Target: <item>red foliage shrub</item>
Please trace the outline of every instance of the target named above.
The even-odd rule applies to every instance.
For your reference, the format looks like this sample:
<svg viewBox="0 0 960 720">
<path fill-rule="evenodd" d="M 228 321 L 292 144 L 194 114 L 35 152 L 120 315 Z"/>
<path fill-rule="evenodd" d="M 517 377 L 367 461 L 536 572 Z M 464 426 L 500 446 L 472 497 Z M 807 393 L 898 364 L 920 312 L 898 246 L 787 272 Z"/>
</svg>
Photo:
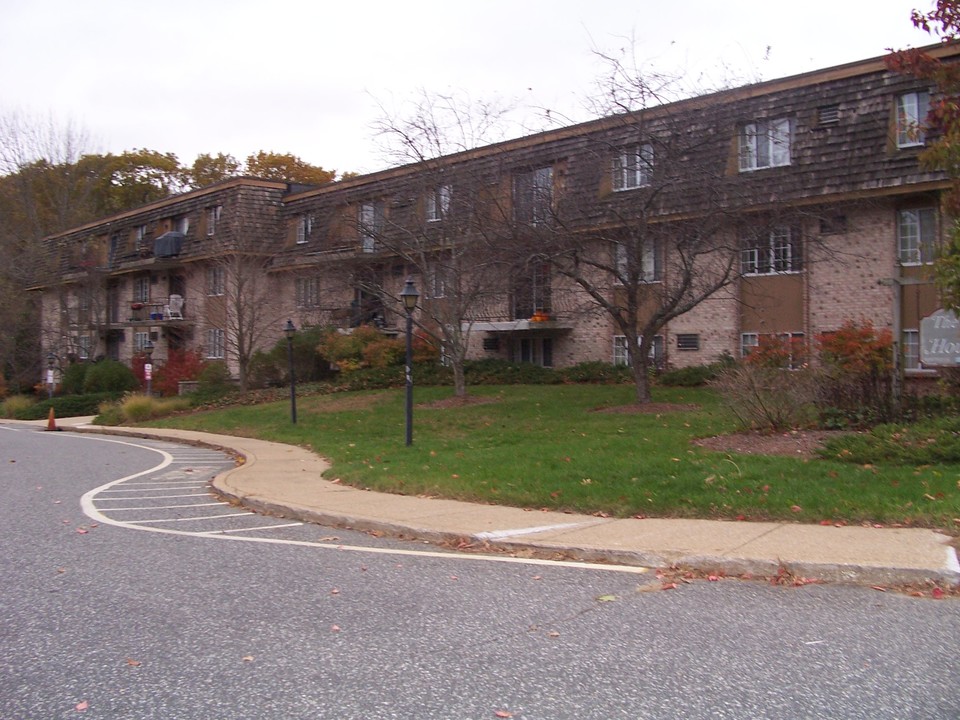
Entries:
<svg viewBox="0 0 960 720">
<path fill-rule="evenodd" d="M 197 380 L 208 364 L 199 351 L 193 350 L 170 350 L 166 363 L 155 368 L 152 387 L 155 392 L 165 396 L 176 396 L 179 392 L 179 381 Z M 140 377 L 142 377 L 142 365 Z M 134 368 L 136 373 L 136 364 Z"/>
</svg>

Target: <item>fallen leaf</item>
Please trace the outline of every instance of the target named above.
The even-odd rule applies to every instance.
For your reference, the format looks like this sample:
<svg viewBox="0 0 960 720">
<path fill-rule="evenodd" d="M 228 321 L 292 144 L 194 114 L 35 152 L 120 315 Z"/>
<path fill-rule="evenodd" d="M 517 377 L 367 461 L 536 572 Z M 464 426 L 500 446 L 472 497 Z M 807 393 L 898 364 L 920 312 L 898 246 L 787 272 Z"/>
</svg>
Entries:
<svg viewBox="0 0 960 720">
<path fill-rule="evenodd" d="M 245 662 L 251 662 L 254 660 L 254 656 L 250 655 L 246 655 L 241 659 Z"/>
<path fill-rule="evenodd" d="M 503 710 L 497 710 L 494 714 L 495 717 L 500 718 L 513 718 L 513 713 Z"/>
<path fill-rule="evenodd" d="M 871 586 L 871 589 L 882 592 L 886 592 L 887 590 L 888 589 L 882 586 L 878 586 L 874 585 L 876 586 Z"/>
<path fill-rule="evenodd" d="M 340 632 L 341 629 L 339 625 L 334 624 L 330 626 L 330 631 L 333 632 Z"/>
<path fill-rule="evenodd" d="M 715 575 L 708 575 L 708 580 L 712 582 L 716 582 L 720 580 L 719 576 Z"/>
<path fill-rule="evenodd" d="M 135 667 L 139 667 L 143 664 L 141 662 L 131 658 L 127 658 L 125 663 L 129 666 Z"/>
<path fill-rule="evenodd" d="M 944 591 L 938 587 L 934 587 L 931 592 L 931 595 L 933 598 L 938 600 L 944 598 Z"/>
<path fill-rule="evenodd" d="M 75 706 L 75 710 L 80 711 L 84 711 L 88 709 L 89 705 L 88 701 L 84 700 L 79 703 Z"/>
<path fill-rule="evenodd" d="M 339 537 L 335 536 L 326 536 L 321 538 L 320 537 L 319 542 L 334 542 L 339 541 Z"/>
<path fill-rule="evenodd" d="M 646 585 L 641 585 L 636 588 L 636 592 L 650 592 L 657 591 L 661 590 L 661 586 L 653 584 L 644 584 Z"/>
<path fill-rule="evenodd" d="M 670 590 L 678 588 L 676 583 L 667 583 L 662 585 L 662 590 Z"/>
<path fill-rule="evenodd" d="M 602 595 L 597 597 L 596 600 L 600 602 L 613 602 L 619 599 L 617 595 L 613 594 Z"/>
<path fill-rule="evenodd" d="M 84 528 L 77 528 L 76 532 L 80 534 L 87 534 L 88 532 L 88 530 Z"/>
<path fill-rule="evenodd" d="M 802 512 L 802 507 L 798 505 L 792 505 L 790 509 L 792 512 L 797 513 Z"/>
<path fill-rule="evenodd" d="M 548 637 L 555 638 L 560 636 L 560 633 L 556 631 L 552 631 L 548 633 Z"/>
</svg>

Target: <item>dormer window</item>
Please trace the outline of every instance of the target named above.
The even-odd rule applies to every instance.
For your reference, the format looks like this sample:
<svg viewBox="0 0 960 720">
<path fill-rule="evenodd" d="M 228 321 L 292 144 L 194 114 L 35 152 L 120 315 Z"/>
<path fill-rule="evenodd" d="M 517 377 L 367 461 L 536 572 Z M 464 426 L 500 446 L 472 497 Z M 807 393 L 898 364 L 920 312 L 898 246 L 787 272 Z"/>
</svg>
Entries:
<svg viewBox="0 0 960 720">
<path fill-rule="evenodd" d="M 440 222 L 449 211 L 451 196 L 451 187 L 448 185 L 442 185 L 428 190 L 425 201 L 425 218 L 427 222 Z"/>
<path fill-rule="evenodd" d="M 788 118 L 769 121 L 759 121 L 742 126 L 739 136 L 739 168 L 740 172 L 789 165 L 791 160 L 791 124 Z"/>
<path fill-rule="evenodd" d="M 313 216 L 309 214 L 299 215 L 297 227 L 297 244 L 304 244 L 308 242 L 313 231 Z"/>
<path fill-rule="evenodd" d="M 650 185 L 653 166 L 653 146 L 649 144 L 639 144 L 621 149 L 613 159 L 612 170 L 612 186 L 614 191 L 623 191 Z"/>
<path fill-rule="evenodd" d="M 902 148 L 924 145 L 925 135 L 923 125 L 929 110 L 930 97 L 928 92 L 924 91 L 901 94 L 897 99 L 897 116 L 896 121 L 897 147 Z"/>
</svg>

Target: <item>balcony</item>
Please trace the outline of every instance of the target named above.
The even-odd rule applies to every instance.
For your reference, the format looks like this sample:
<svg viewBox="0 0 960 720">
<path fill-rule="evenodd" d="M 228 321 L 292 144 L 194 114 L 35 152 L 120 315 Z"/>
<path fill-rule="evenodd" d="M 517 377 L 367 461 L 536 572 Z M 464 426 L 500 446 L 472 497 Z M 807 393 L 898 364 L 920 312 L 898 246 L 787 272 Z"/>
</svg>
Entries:
<svg viewBox="0 0 960 720">
<path fill-rule="evenodd" d="M 189 320 L 185 312 L 185 304 L 183 298 L 178 295 L 172 295 L 165 299 L 157 298 L 144 302 L 130 302 L 129 307 L 129 313 L 126 319 L 126 323 L 139 324 L 148 324 L 155 325 L 168 323 L 173 324 L 182 323 Z M 123 320 L 118 318 L 122 325 Z"/>
</svg>

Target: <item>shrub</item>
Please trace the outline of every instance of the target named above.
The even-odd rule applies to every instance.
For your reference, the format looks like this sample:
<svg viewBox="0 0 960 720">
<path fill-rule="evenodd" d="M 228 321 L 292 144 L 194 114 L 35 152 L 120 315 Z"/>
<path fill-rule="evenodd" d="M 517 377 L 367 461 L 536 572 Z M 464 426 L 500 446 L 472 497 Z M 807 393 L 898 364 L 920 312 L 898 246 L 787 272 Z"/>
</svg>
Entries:
<svg viewBox="0 0 960 720">
<path fill-rule="evenodd" d="M 210 393 L 226 393 L 234 388 L 232 378 L 228 367 L 225 362 L 220 361 L 208 362 L 200 373 L 198 377 L 201 392 Z"/>
<path fill-rule="evenodd" d="M 616 365 L 599 361 L 590 361 L 577 364 L 577 365 L 561 369 L 557 371 L 566 382 L 573 383 L 612 384 L 621 384 L 632 380 L 631 367 L 624 365 Z"/>
<path fill-rule="evenodd" d="M 16 418 L 21 414 L 34 405 L 36 401 L 33 397 L 22 395 L 15 395 L 5 398 L 0 405 L 0 412 L 4 418 Z"/>
<path fill-rule="evenodd" d="M 179 394 L 179 382 L 184 381 L 191 381 L 198 380 L 207 363 L 200 352 L 196 350 L 180 350 L 170 349 L 166 362 L 156 369 L 152 382 L 153 391 L 164 396 L 175 396 Z"/>
<path fill-rule="evenodd" d="M 494 358 L 475 361 L 468 361 L 465 365 L 465 378 L 468 385 L 528 384 L 558 384 L 564 381 L 562 376 L 551 368 L 547 368 L 529 363 L 512 363 L 505 360 Z"/>
<path fill-rule="evenodd" d="M 366 366 L 376 368 L 382 368 L 401 365 L 405 364 L 406 347 L 405 340 L 394 339 L 382 336 L 378 339 L 365 345 L 362 350 L 362 357 Z"/>
<path fill-rule="evenodd" d="M 124 420 L 131 422 L 142 422 L 150 419 L 167 415 L 187 409 L 191 406 L 190 399 L 177 397 L 161 399 L 139 394 L 131 394 L 124 398 L 119 405 Z"/>
<path fill-rule="evenodd" d="M 381 340 L 384 336 L 375 327 L 363 325 L 352 329 L 351 333 L 346 333 L 335 330 L 331 330 L 326 333 L 318 346 L 318 350 L 324 357 L 340 366 L 341 370 L 348 371 L 355 370 L 362 366 L 364 348 L 369 344 Z"/>
<path fill-rule="evenodd" d="M 752 363 L 745 362 L 733 367 L 725 369 L 710 383 L 723 397 L 727 406 L 744 427 L 768 431 L 785 430 L 807 424 L 815 415 L 815 389 L 816 381 L 812 373 L 805 370 L 793 371 Z"/>
<path fill-rule="evenodd" d="M 110 392 L 125 392 L 137 389 L 140 383 L 132 370 L 122 363 L 112 360 L 102 360 L 91 365 L 87 369 L 83 388 L 85 393 Z"/>
<path fill-rule="evenodd" d="M 718 364 L 708 364 L 674 369 L 663 372 L 658 379 L 659 384 L 669 387 L 690 387 L 703 386 L 717 377 L 721 369 Z"/>
<path fill-rule="evenodd" d="M 100 403 L 98 410 L 92 424 L 110 426 L 122 425 L 124 420 L 120 402 L 115 400 Z"/>
<path fill-rule="evenodd" d="M 0 374 L 0 399 L 6 398 L 8 392 L 8 388 L 5 376 L 1 371 Z"/>
<path fill-rule="evenodd" d="M 71 364 L 64 370 L 61 382 L 61 388 L 63 393 L 70 395 L 83 393 L 86 376 L 90 363 L 84 362 L 76 362 Z"/>
<path fill-rule="evenodd" d="M 892 338 L 889 330 L 875 330 L 869 321 L 858 324 L 848 320 L 838 331 L 818 336 L 822 368 L 819 377 L 820 390 L 818 403 L 825 423 L 831 426 L 851 425 L 856 426 L 867 426 L 893 419 L 894 411 L 892 392 Z"/>
</svg>

